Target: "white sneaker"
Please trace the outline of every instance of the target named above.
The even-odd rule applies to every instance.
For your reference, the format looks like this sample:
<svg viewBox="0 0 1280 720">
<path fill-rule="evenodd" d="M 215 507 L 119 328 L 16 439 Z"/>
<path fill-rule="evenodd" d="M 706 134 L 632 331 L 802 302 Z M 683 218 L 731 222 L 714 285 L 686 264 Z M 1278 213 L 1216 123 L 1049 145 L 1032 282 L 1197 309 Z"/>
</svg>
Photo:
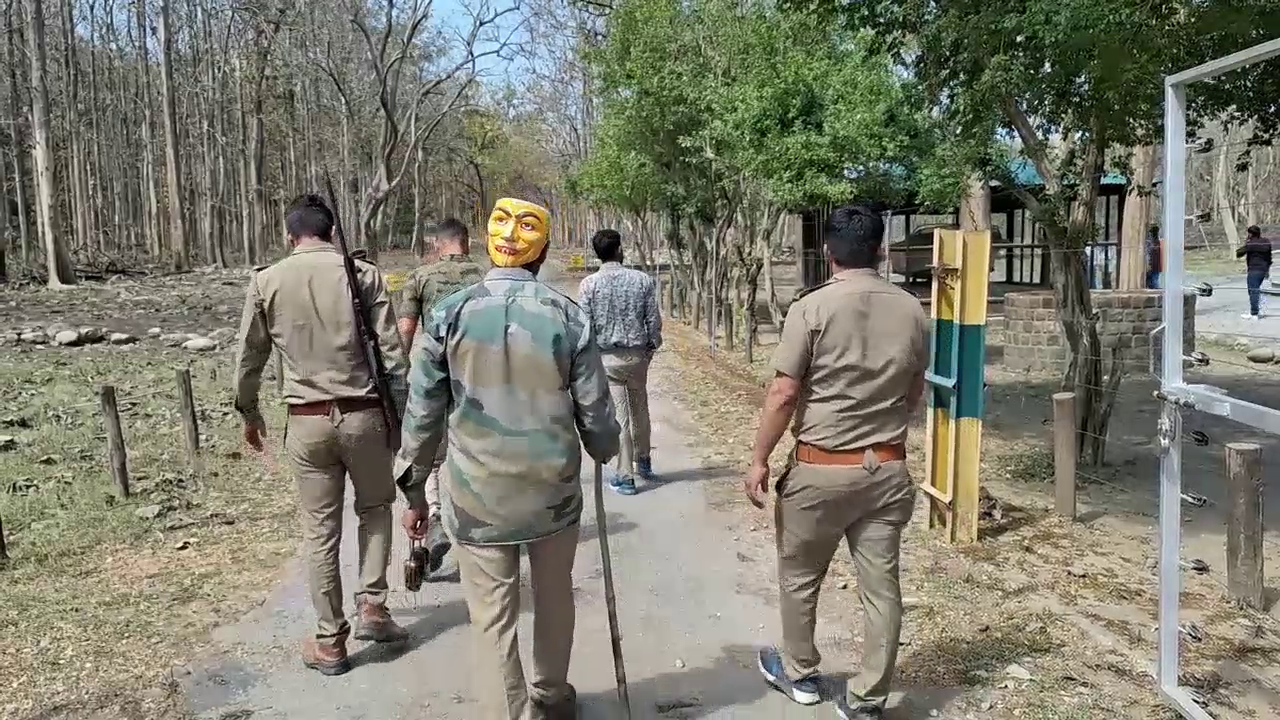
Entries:
<svg viewBox="0 0 1280 720">
<path fill-rule="evenodd" d="M 1240 317 L 1246 320 L 1257 320 L 1259 316 L 1256 316 L 1249 313 L 1243 313 Z"/>
</svg>

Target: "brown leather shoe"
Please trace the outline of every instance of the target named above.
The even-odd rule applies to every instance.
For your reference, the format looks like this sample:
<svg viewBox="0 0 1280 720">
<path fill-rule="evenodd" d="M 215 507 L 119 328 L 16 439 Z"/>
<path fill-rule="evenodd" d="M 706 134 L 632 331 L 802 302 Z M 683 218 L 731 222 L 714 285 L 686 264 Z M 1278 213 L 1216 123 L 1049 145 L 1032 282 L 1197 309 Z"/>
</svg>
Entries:
<svg viewBox="0 0 1280 720">
<path fill-rule="evenodd" d="M 360 600 L 358 604 L 358 615 L 354 637 L 358 640 L 384 643 L 401 642 L 408 639 L 408 632 L 394 621 L 383 604 Z"/>
<path fill-rule="evenodd" d="M 309 638 L 304 641 L 302 652 L 304 665 L 308 668 L 315 670 L 326 676 L 335 676 L 347 673 L 351 668 L 345 645 L 345 635 L 331 640 L 319 640 L 315 638 Z"/>
<path fill-rule="evenodd" d="M 552 704 L 537 700 L 532 701 L 534 720 L 578 720 L 577 690 L 571 685 L 567 685 L 567 695 L 558 702 Z"/>
</svg>

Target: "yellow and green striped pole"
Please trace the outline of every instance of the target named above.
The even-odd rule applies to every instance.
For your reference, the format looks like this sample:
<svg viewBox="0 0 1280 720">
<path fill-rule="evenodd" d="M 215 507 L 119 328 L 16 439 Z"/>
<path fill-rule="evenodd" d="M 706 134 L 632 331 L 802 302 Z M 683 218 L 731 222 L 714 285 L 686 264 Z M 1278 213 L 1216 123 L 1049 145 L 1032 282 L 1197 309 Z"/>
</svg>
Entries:
<svg viewBox="0 0 1280 720">
<path fill-rule="evenodd" d="M 929 411 L 926 433 L 926 482 L 923 489 L 933 498 L 930 526 L 943 528 L 952 543 L 976 543 L 978 532 L 981 438 L 985 391 L 985 332 L 992 234 L 988 231 L 936 230 L 934 246 L 934 274 L 931 309 L 932 313 L 931 366 L 926 376 Z"/>
</svg>

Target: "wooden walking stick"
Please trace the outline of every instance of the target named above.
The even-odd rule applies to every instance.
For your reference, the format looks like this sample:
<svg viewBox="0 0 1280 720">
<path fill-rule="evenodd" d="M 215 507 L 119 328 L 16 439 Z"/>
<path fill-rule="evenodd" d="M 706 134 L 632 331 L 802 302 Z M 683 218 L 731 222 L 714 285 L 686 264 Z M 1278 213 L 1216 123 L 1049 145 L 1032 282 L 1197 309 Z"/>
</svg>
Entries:
<svg viewBox="0 0 1280 720">
<path fill-rule="evenodd" d="M 603 496 L 603 467 L 601 462 L 596 460 L 594 470 L 595 503 L 597 532 L 601 550 L 603 579 L 605 588 L 605 596 L 618 695 L 623 711 L 621 716 L 627 720 L 632 718 L 617 615 L 615 594 L 608 541 L 607 524 Z"/>
</svg>

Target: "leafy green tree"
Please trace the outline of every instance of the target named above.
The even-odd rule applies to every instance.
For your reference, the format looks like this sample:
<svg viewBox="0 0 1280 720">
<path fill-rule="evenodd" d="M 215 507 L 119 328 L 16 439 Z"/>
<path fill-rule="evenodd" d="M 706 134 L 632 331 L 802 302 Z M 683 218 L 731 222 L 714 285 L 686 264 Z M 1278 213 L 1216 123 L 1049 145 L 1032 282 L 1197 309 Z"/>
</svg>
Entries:
<svg viewBox="0 0 1280 720">
<path fill-rule="evenodd" d="M 726 0 L 636 0 L 620 5 L 609 17 L 607 40 L 590 58 L 602 96 L 602 116 L 591 157 L 575 179 L 573 188 L 587 198 L 639 215 L 654 211 L 675 219 L 674 249 L 690 255 L 694 288 L 707 300 L 725 297 L 731 284 L 737 285 L 750 339 L 758 279 L 769 260 L 781 214 L 790 209 L 846 201 L 855 194 L 885 200 L 904 193 L 916 158 L 926 151 L 932 133 L 920 95 L 865 38 L 832 26 L 816 14 L 782 10 L 766 3 L 743 4 Z"/>
</svg>

